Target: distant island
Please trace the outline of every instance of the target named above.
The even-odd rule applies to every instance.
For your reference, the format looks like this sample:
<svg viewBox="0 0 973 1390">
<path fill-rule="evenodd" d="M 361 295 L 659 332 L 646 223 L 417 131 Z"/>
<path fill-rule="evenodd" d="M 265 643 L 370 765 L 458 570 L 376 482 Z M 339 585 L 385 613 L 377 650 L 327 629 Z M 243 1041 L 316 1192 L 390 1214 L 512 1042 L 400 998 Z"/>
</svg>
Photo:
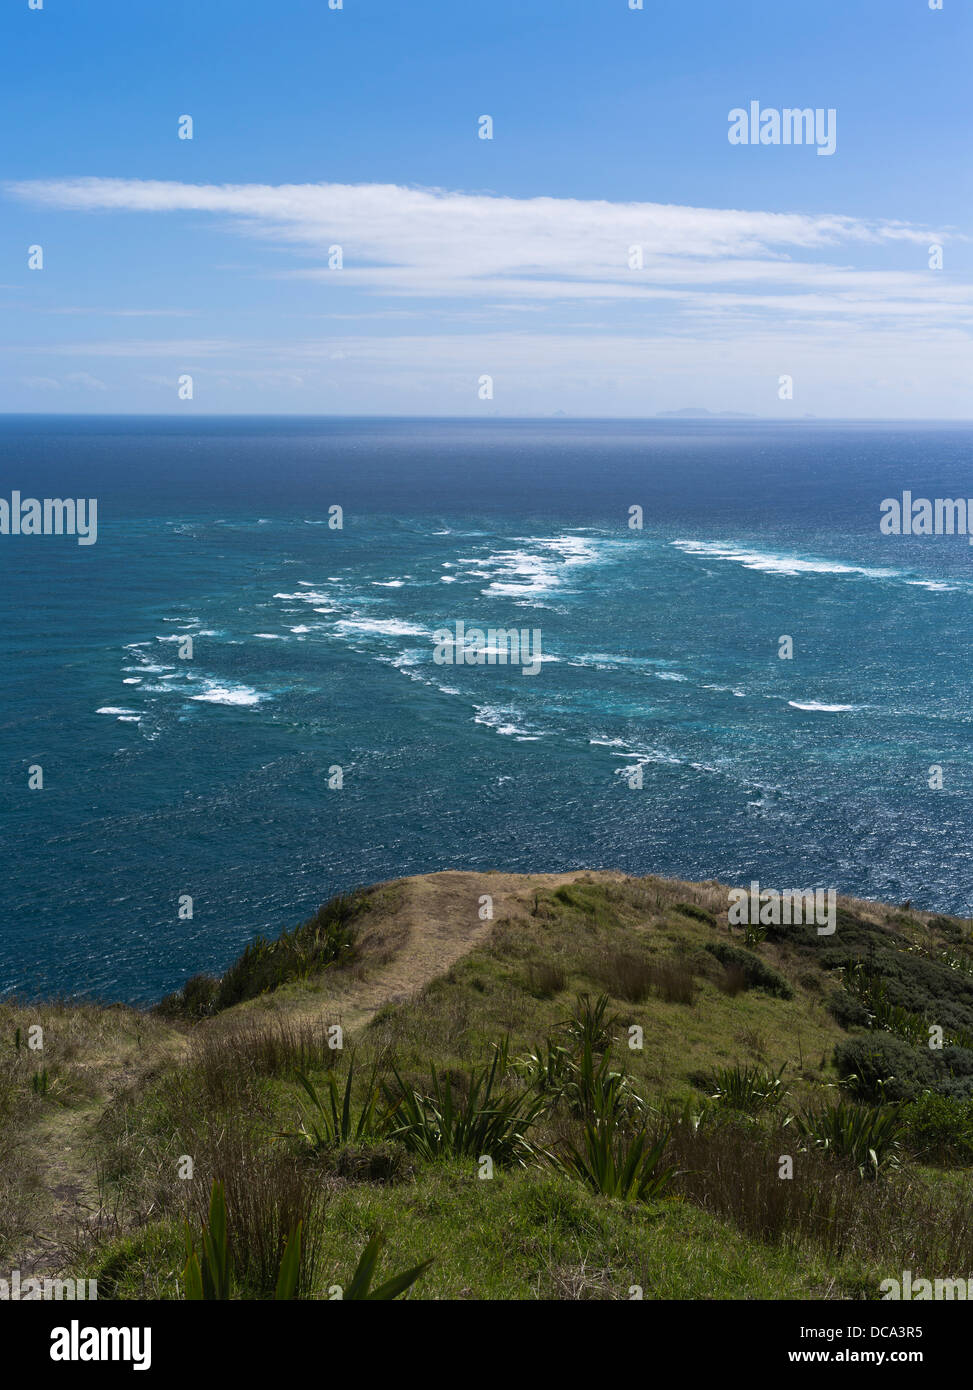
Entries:
<svg viewBox="0 0 973 1390">
<path fill-rule="evenodd" d="M 711 418 L 728 418 L 751 419 L 761 418 L 750 413 L 731 411 L 723 411 L 715 412 L 699 407 L 688 407 L 676 410 L 656 412 L 656 418 L 684 418 L 688 419 Z"/>
</svg>

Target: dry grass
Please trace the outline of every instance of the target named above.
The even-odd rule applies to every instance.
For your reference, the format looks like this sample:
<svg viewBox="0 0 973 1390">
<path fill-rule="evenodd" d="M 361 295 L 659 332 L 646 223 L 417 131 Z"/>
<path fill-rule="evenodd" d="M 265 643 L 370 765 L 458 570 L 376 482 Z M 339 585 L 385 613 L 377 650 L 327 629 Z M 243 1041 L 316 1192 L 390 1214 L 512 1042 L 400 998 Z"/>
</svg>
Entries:
<svg viewBox="0 0 973 1390">
<path fill-rule="evenodd" d="M 864 1184 L 855 1172 L 841 1167 L 822 1153 L 796 1153 L 796 1135 L 789 1129 L 769 1134 L 743 1124 L 705 1122 L 694 1131 L 687 1123 L 674 1126 L 664 1161 L 677 1167 L 676 1190 L 699 1206 L 730 1221 L 754 1239 L 793 1247 L 814 1246 L 836 1259 L 886 1260 L 896 1251 L 895 1268 L 966 1271 L 973 1268 L 973 1193 L 964 1188 L 931 1190 L 915 1177 L 902 1176 Z M 791 1155 L 794 1163 L 793 1178 L 780 1177 L 780 1156 Z"/>
<path fill-rule="evenodd" d="M 645 957 L 626 950 L 608 949 L 592 968 L 592 974 L 614 998 L 633 1003 L 640 1003 L 653 993 L 666 1002 L 692 1005 L 695 998 L 694 970 L 686 960 L 677 958 L 655 959 Z"/>
</svg>

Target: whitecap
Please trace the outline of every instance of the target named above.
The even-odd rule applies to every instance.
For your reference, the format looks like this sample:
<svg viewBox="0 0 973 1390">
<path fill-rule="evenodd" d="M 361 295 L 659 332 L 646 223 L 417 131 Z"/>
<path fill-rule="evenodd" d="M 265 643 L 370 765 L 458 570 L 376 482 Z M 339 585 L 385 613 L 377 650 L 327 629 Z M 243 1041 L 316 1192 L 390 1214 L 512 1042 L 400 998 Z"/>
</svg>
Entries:
<svg viewBox="0 0 973 1390">
<path fill-rule="evenodd" d="M 253 706 L 270 697 L 244 685 L 221 685 L 212 681 L 203 692 L 190 697 L 193 701 L 232 706 Z"/>
<path fill-rule="evenodd" d="M 855 710 L 857 706 L 849 704 L 830 704 L 817 701 L 800 702 L 791 700 L 787 703 L 792 707 L 803 711 L 818 712 L 847 712 Z"/>
<path fill-rule="evenodd" d="M 751 570 L 793 577 L 803 574 L 838 575 L 855 575 L 878 579 L 901 577 L 901 572 L 893 569 L 874 568 L 821 559 L 805 559 L 791 555 L 714 542 L 686 540 L 674 540 L 670 544 L 688 554 L 726 560 L 738 563 Z"/>
<path fill-rule="evenodd" d="M 341 620 L 335 624 L 335 628 L 344 631 L 370 633 L 386 636 L 419 636 L 429 634 L 429 629 L 416 623 L 398 619 L 378 619 L 353 618 Z"/>
<path fill-rule="evenodd" d="M 490 728 L 500 735 L 517 737 L 521 739 L 534 739 L 541 736 L 528 728 L 520 727 L 513 719 L 521 717 L 519 711 L 508 706 L 499 706 L 484 705 L 475 707 L 474 722 Z"/>
</svg>

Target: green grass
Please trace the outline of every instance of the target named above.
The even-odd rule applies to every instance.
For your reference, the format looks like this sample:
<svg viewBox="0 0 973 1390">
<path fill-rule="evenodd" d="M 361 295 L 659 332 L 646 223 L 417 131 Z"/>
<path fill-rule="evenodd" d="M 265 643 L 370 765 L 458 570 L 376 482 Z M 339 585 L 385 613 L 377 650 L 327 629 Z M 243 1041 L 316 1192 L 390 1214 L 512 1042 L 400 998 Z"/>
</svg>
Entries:
<svg viewBox="0 0 973 1390">
<path fill-rule="evenodd" d="M 793 1299 L 848 1295 L 873 1278 L 855 1264 L 842 1265 L 756 1244 L 733 1228 L 684 1201 L 636 1204 L 599 1197 L 568 1177 L 509 1168 L 481 1181 L 470 1164 L 453 1161 L 430 1168 L 421 1182 L 404 1188 L 346 1187 L 336 1192 L 327 1205 L 327 1238 L 332 1254 L 319 1265 L 317 1296 L 326 1300 L 329 1289 L 342 1284 L 374 1229 L 384 1231 L 384 1269 L 413 1268 L 435 1252 L 435 1261 L 406 1297 L 426 1299 L 522 1300 L 587 1298 L 628 1300 L 632 1286 L 640 1286 L 646 1299 Z M 99 1282 L 99 1298 L 181 1298 L 180 1277 L 186 1254 L 178 1227 L 160 1225 L 107 1247 L 87 1268 Z"/>
<path fill-rule="evenodd" d="M 17 1005 L 0 1010 L 9 1041 L 0 1051 L 2 1189 L 17 1180 L 17 1135 L 41 1135 L 60 1115 L 90 1115 L 84 1150 L 103 1210 L 71 1260 L 77 1276 L 98 1278 L 100 1298 L 180 1298 L 185 1288 L 186 1226 L 202 1238 L 214 1181 L 222 1184 L 235 1251 L 234 1296 L 273 1298 L 293 1232 L 300 1228 L 301 1296 L 319 1300 L 349 1283 L 376 1230 L 385 1238 L 375 1283 L 436 1259 L 401 1296 L 422 1299 L 628 1299 L 636 1286 L 650 1299 L 873 1297 L 908 1249 L 914 1268 L 973 1274 L 973 1200 L 962 1178 L 973 1146 L 960 1047 L 936 1057 L 885 1028 L 861 1029 L 861 1013 L 832 1006 L 865 979 L 871 1016 L 906 1029 L 910 981 L 916 988 L 914 1014 L 944 1013 L 944 1026 L 962 1029 L 973 987 L 965 925 L 891 909 L 841 907 L 837 938 L 773 931 L 747 949 L 725 923 L 725 889 L 655 880 L 580 880 L 552 891 L 525 890 L 525 915 L 495 922 L 490 937 L 415 995 L 382 1009 L 335 1055 L 315 980 L 340 974 L 340 999 L 354 1006 L 363 905 L 334 902 L 294 932 L 250 948 L 211 991 L 195 982 L 173 1008 L 177 1022 L 103 1009 L 86 1021 L 52 1011 L 50 1048 L 35 1059 L 17 1041 L 34 1019 Z M 100 1102 L 84 1040 L 86 1027 L 114 1069 L 121 1038 L 131 1081 L 109 1106 Z M 276 998 L 301 1003 L 293 1014 L 264 1008 Z M 793 1178 L 780 1178 L 780 1155 L 793 1156 Z M 194 1177 L 178 1173 L 185 1155 L 193 1157 Z M 29 1188 L 14 1194 L 25 1217 Z M 143 1025 L 152 1044 L 143 1063 Z"/>
</svg>

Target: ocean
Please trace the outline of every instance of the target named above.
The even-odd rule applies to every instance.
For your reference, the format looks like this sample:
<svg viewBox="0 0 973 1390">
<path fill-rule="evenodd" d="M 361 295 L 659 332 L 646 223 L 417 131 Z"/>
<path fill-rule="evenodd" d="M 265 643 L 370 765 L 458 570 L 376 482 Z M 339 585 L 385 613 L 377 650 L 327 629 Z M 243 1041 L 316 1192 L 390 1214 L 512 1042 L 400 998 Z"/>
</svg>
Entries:
<svg viewBox="0 0 973 1390">
<path fill-rule="evenodd" d="M 85 417 L 0 419 L 0 496 L 98 498 L 98 542 L 84 547 L 68 536 L 0 536 L 2 607 L 0 682 L 0 992 L 150 1002 L 199 971 L 220 972 L 253 934 L 296 925 L 336 890 L 443 868 L 551 871 L 591 867 L 793 889 L 823 888 L 963 915 L 973 912 L 971 718 L 973 554 L 966 536 L 886 536 L 878 530 L 882 499 L 971 495 L 969 426 L 724 420 L 631 421 Z M 533 675 L 517 664 L 439 664 L 434 633 L 465 628 L 528 630 L 543 655 Z M 44 787 L 29 789 L 29 768 L 41 766 Z"/>
</svg>

